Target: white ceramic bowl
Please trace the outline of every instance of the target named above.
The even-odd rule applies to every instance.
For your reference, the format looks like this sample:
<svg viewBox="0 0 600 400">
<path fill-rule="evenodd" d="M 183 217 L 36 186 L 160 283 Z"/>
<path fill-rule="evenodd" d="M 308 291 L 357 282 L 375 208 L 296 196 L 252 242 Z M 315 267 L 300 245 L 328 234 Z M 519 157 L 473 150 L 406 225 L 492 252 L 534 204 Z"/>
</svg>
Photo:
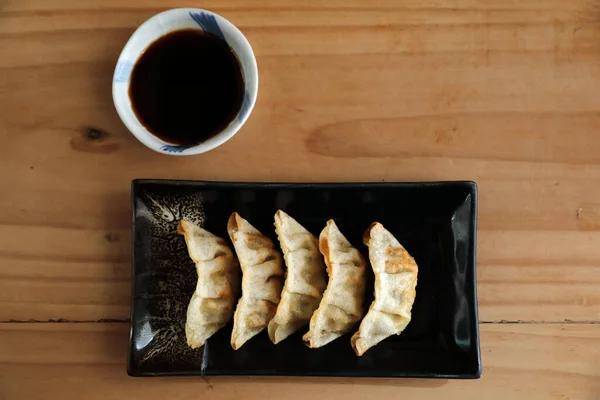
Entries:
<svg viewBox="0 0 600 400">
<path fill-rule="evenodd" d="M 128 129 L 136 136 L 138 140 L 151 149 L 161 153 L 173 155 L 191 155 L 204 153 L 221 145 L 235 135 L 248 118 L 254 106 L 257 97 L 258 85 L 258 72 L 255 56 L 249 43 L 239 29 L 222 17 L 216 14 L 205 10 L 192 8 L 181 8 L 166 11 L 155 15 L 140 26 L 131 37 L 120 54 L 114 74 L 112 90 L 115 107 L 121 119 Z M 143 126 L 134 113 L 129 96 L 130 75 L 135 63 L 147 47 L 161 36 L 173 31 L 190 28 L 204 30 L 224 39 L 235 53 L 240 61 L 245 85 L 245 92 L 243 102 L 238 114 L 228 126 L 216 135 L 201 143 L 194 145 L 178 145 L 166 142 L 151 133 Z"/>
</svg>

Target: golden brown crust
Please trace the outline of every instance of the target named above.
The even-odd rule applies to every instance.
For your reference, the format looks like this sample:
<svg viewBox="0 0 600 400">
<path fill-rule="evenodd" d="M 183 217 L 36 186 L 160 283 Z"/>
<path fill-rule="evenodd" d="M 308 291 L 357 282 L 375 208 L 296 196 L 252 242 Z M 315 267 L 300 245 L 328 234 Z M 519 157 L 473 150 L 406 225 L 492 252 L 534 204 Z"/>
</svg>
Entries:
<svg viewBox="0 0 600 400">
<path fill-rule="evenodd" d="M 177 232 L 178 234 L 186 236 L 186 230 L 184 228 L 183 224 L 183 220 L 180 220 L 177 226 Z"/>
<path fill-rule="evenodd" d="M 323 255 L 328 275 L 331 275 L 331 265 L 330 250 L 328 241 L 326 237 L 320 237 L 319 240 L 319 249 L 322 254 Z"/>
<path fill-rule="evenodd" d="M 351 339 L 351 344 L 358 356 L 362 356 L 366 351 L 376 345 L 389 336 L 400 334 L 411 321 L 411 310 L 415 299 L 418 270 L 415 260 L 390 232 L 385 229 L 380 223 L 374 223 L 365 232 L 365 243 L 369 248 L 369 256 L 375 276 L 375 299 L 371 305 L 367 314 L 362 321 L 359 329 Z"/>
<path fill-rule="evenodd" d="M 417 265 L 413 257 L 409 254 L 407 250 L 403 248 L 399 248 L 387 247 L 385 253 L 389 257 L 385 262 L 385 273 L 392 274 L 399 273 L 404 271 L 416 273 L 417 269 Z"/>
<path fill-rule="evenodd" d="M 363 244 L 368 245 L 368 243 L 370 239 L 371 231 L 377 224 L 377 222 L 374 222 L 366 229 L 363 235 Z"/>
<path fill-rule="evenodd" d="M 231 232 L 234 232 L 238 230 L 238 225 L 237 218 L 240 216 L 237 212 L 233 212 L 230 217 L 228 221 L 227 228 L 229 234 L 231 235 Z"/>
<path fill-rule="evenodd" d="M 262 234 L 248 233 L 247 236 L 247 246 L 251 249 L 257 249 L 263 247 L 273 247 L 273 244 L 271 240 Z"/>
</svg>

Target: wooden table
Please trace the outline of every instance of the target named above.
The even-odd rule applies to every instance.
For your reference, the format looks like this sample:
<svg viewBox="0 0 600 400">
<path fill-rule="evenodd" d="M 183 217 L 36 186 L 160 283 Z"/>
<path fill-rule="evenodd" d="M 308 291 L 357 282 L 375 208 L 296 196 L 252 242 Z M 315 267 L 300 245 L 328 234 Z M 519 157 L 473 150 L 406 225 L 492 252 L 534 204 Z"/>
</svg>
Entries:
<svg viewBox="0 0 600 400">
<path fill-rule="evenodd" d="M 600 2 L 591 0 L 337 0 L 301 2 L 290 0 L 127 0 L 0 0 L 0 253 L 0 399 L 84 398 L 89 399 L 330 399 L 395 398 L 426 399 L 600 399 Z M 130 181 L 143 177 L 249 181 L 400 181 L 467 179 L 478 181 L 480 193 L 478 267 L 483 376 L 479 381 L 234 378 L 133 379 L 125 374 L 130 288 Z M 202 7 L 218 12 L 240 27 L 253 45 L 259 63 L 260 89 L 255 111 L 241 132 L 224 146 L 205 155 L 185 158 L 163 156 L 144 148 L 122 125 L 111 103 L 111 79 L 118 53 L 136 27 L 156 12 L 176 6 Z M 99 137 L 85 135 L 89 127 L 103 131 Z"/>
</svg>

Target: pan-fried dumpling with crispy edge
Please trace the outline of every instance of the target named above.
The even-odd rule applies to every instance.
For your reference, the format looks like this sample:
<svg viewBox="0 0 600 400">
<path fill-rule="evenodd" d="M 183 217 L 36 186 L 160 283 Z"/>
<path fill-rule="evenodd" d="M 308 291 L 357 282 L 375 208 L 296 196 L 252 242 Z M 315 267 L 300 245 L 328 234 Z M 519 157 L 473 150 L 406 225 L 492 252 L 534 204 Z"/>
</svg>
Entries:
<svg viewBox="0 0 600 400">
<path fill-rule="evenodd" d="M 285 263 L 287 267 L 287 273 L 280 301 L 275 315 L 268 326 L 268 333 L 271 340 L 275 345 L 309 323 L 311 317 L 319 305 L 326 286 L 325 267 L 319 248 L 318 239 L 295 220 L 280 209 L 275 215 L 275 228 L 284 256 Z"/>
<path fill-rule="evenodd" d="M 281 254 L 275 248 L 272 241 L 265 236 L 247 221 L 234 212 L 229 219 L 227 229 L 240 262 L 242 273 L 242 296 L 238 303 L 234 316 L 234 323 L 231 340 L 231 344 L 234 350 L 239 349 L 245 342 L 265 329 L 275 314 L 281 295 L 283 271 Z"/>
<path fill-rule="evenodd" d="M 191 348 L 197 348 L 203 346 L 206 340 L 229 322 L 233 314 L 235 301 L 239 290 L 240 278 L 239 264 L 232 251 L 225 240 L 216 236 L 193 223 L 182 219 L 178 225 L 177 231 L 184 236 L 189 255 L 196 265 L 198 277 L 197 285 L 188 306 L 185 328 L 187 343 Z"/>
<path fill-rule="evenodd" d="M 349 332 L 364 314 L 363 301 L 365 286 L 365 277 L 366 261 L 359 251 L 355 249 L 341 232 L 333 220 L 329 220 L 327 225 L 321 233 L 319 239 L 320 250 L 324 257 L 329 277 L 329 281 L 319 306 L 310 321 L 310 331 L 303 336 L 304 343 L 311 348 L 317 348 L 325 345 Z"/>
<path fill-rule="evenodd" d="M 375 298 L 362 322 L 358 331 L 353 336 L 350 343 L 358 356 L 362 356 L 366 351 L 391 335 L 398 335 L 404 330 L 411 320 L 411 309 L 415 300 L 418 270 L 415 260 L 390 232 L 385 229 L 382 224 L 376 222 L 365 232 L 364 243 L 369 247 L 369 257 L 375 276 Z"/>
</svg>

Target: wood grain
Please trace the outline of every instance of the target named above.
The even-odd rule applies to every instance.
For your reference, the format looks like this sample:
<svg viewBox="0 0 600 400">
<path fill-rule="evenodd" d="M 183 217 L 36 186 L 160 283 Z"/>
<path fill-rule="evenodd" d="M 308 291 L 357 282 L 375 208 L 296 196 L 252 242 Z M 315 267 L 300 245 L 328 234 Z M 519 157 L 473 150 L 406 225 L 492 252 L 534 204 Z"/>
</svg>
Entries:
<svg viewBox="0 0 600 400">
<path fill-rule="evenodd" d="M 0 302 L 5 306 L 0 308 L 0 320 L 37 320 L 60 319 L 74 320 L 127 319 L 129 315 L 130 277 L 130 234 L 128 230 L 103 230 L 15 225 L 7 227 L 0 225 L 0 232 L 5 238 L 0 244 L 1 261 L 0 268 Z M 517 231 L 481 230 L 480 234 L 478 279 L 480 319 L 484 321 L 516 320 L 535 321 L 600 321 L 600 258 L 599 233 L 586 231 Z M 26 236 L 32 238 L 25 243 L 21 238 Z M 31 246 L 36 249 L 30 254 Z"/>
<path fill-rule="evenodd" d="M 484 377 L 477 382 L 244 379 L 170 379 L 136 380 L 125 377 L 124 361 L 127 336 L 125 324 L 0 324 L 0 399 L 66 397 L 81 389 L 83 398 L 172 397 L 207 396 L 211 398 L 349 397 L 481 398 L 566 399 L 595 399 L 599 397 L 600 283 L 600 109 L 600 1 L 596 0 L 441 0 L 313 0 L 300 3 L 290 0 L 178 0 L 0 0 L 0 204 L 0 321 L 60 320 L 77 321 L 127 320 L 129 313 L 130 269 L 130 181 L 136 177 L 250 181 L 403 181 L 469 179 L 479 184 L 478 272 L 480 319 L 486 322 L 534 322 L 530 324 L 482 324 Z M 240 133 L 227 144 L 207 154 L 188 158 L 167 157 L 146 149 L 122 126 L 111 100 L 111 75 L 121 48 L 138 25 L 162 9 L 185 6 L 212 9 L 239 26 L 251 42 L 259 62 L 260 86 L 256 109 Z M 102 130 L 99 138 L 89 138 L 85 132 L 90 127 Z M 568 320 L 582 324 L 545 324 Z"/>
<path fill-rule="evenodd" d="M 600 119 L 600 5 L 594 1 L 451 2 L 405 1 L 307 3 L 250 1 L 208 2 L 202 6 L 214 9 L 240 26 L 252 43 L 258 58 L 261 82 L 258 103 L 247 125 L 230 143 L 206 155 L 182 159 L 155 154 L 142 146 L 126 131 L 113 109 L 110 85 L 115 61 L 126 39 L 143 20 L 168 6 L 164 1 L 108 1 L 5 1 L 0 13 L 0 97 L 0 138 L 3 142 L 0 166 L 5 189 L 0 198 L 0 320 L 58 319 L 89 320 L 127 318 L 129 293 L 129 186 L 131 179 L 142 177 L 263 181 L 381 181 L 470 179 L 478 182 L 480 190 L 479 239 L 480 313 L 482 320 L 600 321 L 600 185 L 600 137 L 595 133 Z M 104 133 L 95 141 L 85 136 L 86 127 L 97 127 Z"/>
<path fill-rule="evenodd" d="M 77 389 L 79 398 L 92 399 L 144 398 L 149 399 L 200 397 L 210 399 L 228 399 L 242 396 L 246 399 L 299 399 L 304 398 L 325 399 L 346 396 L 353 399 L 372 398 L 397 398 L 426 399 L 442 397 L 448 399 L 480 399 L 484 392 L 485 398 L 544 399 L 571 399 L 592 400 L 600 397 L 600 325 L 542 324 L 482 324 L 483 377 L 476 381 L 353 379 L 282 378 L 168 378 L 134 379 L 127 376 L 125 370 L 125 358 L 128 335 L 126 324 L 0 324 L 0 397 L 4 399 L 45 399 L 51 394 L 53 398 L 67 398 Z"/>
</svg>

